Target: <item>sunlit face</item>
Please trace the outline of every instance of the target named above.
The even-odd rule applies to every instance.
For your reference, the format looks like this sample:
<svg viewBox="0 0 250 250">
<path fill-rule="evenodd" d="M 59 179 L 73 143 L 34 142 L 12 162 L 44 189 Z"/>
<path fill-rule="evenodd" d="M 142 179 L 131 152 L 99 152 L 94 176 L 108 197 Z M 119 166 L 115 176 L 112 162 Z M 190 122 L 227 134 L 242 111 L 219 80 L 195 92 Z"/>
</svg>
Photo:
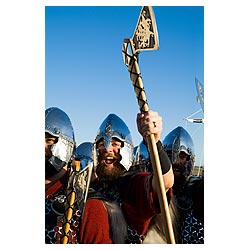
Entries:
<svg viewBox="0 0 250 250">
<path fill-rule="evenodd" d="M 57 143 L 58 139 L 57 137 L 53 136 L 48 133 L 45 132 L 45 160 L 48 160 L 52 155 L 51 150 L 51 146 L 56 143 Z"/>
<path fill-rule="evenodd" d="M 112 180 L 116 179 L 123 174 L 125 170 L 123 166 L 120 163 L 121 159 L 120 150 L 122 146 L 122 142 L 115 138 L 112 138 L 110 144 L 107 149 L 104 144 L 104 140 L 102 139 L 98 142 L 97 147 L 99 153 L 98 158 L 98 164 L 96 172 L 98 176 L 101 180 Z"/>
</svg>

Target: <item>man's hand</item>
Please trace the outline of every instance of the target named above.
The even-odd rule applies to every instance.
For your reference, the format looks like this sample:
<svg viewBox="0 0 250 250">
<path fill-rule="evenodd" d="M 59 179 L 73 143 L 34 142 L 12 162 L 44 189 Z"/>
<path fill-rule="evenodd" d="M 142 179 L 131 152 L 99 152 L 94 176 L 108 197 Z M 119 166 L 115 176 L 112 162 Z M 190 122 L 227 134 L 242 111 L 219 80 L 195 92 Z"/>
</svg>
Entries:
<svg viewBox="0 0 250 250">
<path fill-rule="evenodd" d="M 162 132 L 162 118 L 157 112 L 151 110 L 137 114 L 137 127 L 139 132 L 143 137 L 146 142 L 146 137 L 151 134 L 154 134 L 155 138 L 155 140 L 157 143 L 159 139 L 160 141 L 160 137 Z"/>
</svg>

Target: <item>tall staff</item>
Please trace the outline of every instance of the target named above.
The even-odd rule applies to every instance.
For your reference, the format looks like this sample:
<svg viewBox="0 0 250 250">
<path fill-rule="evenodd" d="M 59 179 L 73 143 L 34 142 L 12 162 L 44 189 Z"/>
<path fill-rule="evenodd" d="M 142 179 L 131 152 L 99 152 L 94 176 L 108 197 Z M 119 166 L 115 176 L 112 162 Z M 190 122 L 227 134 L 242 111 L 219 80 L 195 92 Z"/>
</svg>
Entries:
<svg viewBox="0 0 250 250">
<path fill-rule="evenodd" d="M 69 240 L 69 233 L 70 229 L 71 221 L 73 217 L 74 210 L 74 206 L 77 205 L 77 207 L 81 213 L 81 218 L 83 217 L 84 211 L 91 179 L 93 167 L 96 162 L 96 156 L 94 151 L 93 154 L 94 162 L 90 159 L 87 166 L 84 166 L 81 171 L 81 161 L 79 155 L 74 159 L 72 169 L 69 180 L 67 190 L 65 205 L 65 211 L 63 220 L 62 233 L 60 241 L 61 244 L 68 244 Z M 80 150 L 84 150 L 82 147 Z"/>
<path fill-rule="evenodd" d="M 124 62 L 127 67 L 130 74 L 130 78 L 133 84 L 136 95 L 138 102 L 139 107 L 141 112 L 149 110 L 146 96 L 138 64 L 138 56 L 141 51 L 148 50 L 157 50 L 159 47 L 158 40 L 158 36 L 156 24 L 152 7 L 148 6 L 143 6 L 141 10 L 137 25 L 132 39 L 124 39 L 123 48 L 122 50 Z M 147 138 L 147 144 L 152 165 L 153 169 L 154 176 L 156 177 L 156 181 L 157 193 L 159 201 L 162 215 L 168 228 L 166 238 L 168 243 L 175 244 L 173 229 L 170 215 L 169 211 L 167 198 L 163 180 L 161 166 L 157 148 L 154 135 L 150 134 Z"/>
<path fill-rule="evenodd" d="M 70 230 L 70 226 L 71 220 L 73 216 L 75 200 L 76 200 L 76 195 L 75 191 L 73 187 L 73 181 L 69 181 L 66 198 L 65 205 L 65 211 L 63 221 L 62 232 L 63 232 L 60 240 L 61 244 L 67 244 L 68 242 L 68 234 Z M 74 160 L 75 172 L 77 173 L 79 172 L 80 168 L 80 161 L 78 160 Z M 73 176 L 74 172 L 71 173 Z"/>
</svg>

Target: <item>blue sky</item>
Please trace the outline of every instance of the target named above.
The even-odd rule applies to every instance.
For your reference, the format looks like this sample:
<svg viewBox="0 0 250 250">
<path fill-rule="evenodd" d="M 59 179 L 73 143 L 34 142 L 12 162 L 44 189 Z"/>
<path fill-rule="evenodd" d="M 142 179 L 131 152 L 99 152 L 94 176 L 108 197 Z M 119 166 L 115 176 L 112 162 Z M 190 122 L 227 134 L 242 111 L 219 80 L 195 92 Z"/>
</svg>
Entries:
<svg viewBox="0 0 250 250">
<path fill-rule="evenodd" d="M 7 225 L 12 225 L 10 216 L 2 216 L 2 222 L 5 226 L 2 234 L 5 240 L 19 247 L 22 243 L 38 247 L 44 244 L 44 161 L 44 106 L 57 105 L 69 112 L 76 131 L 77 142 L 93 138 L 100 123 L 108 112 L 116 112 L 129 124 L 135 141 L 141 141 L 136 131 L 135 116 L 138 110 L 137 104 L 127 70 L 123 64 L 121 50 L 123 39 L 132 36 L 139 14 L 140 6 L 126 14 L 128 19 L 120 18 L 114 22 L 109 21 L 109 25 L 121 25 L 114 36 L 114 30 L 106 28 L 107 32 L 105 39 L 101 39 L 105 33 L 100 23 L 106 24 L 108 17 L 98 21 L 98 32 L 92 29 L 92 36 L 85 39 L 90 43 L 88 48 L 81 39 L 81 50 L 77 44 L 76 33 L 86 34 L 91 31 L 87 28 L 90 24 L 86 21 L 70 37 L 74 41 L 74 45 L 68 47 L 72 50 L 77 47 L 79 54 L 78 60 L 68 63 L 66 55 L 68 48 L 58 50 L 69 38 L 61 35 L 58 40 L 53 40 L 57 44 L 51 52 L 47 42 L 50 37 L 45 37 L 45 5 L 86 5 L 89 1 L 73 0 L 17 1 L 3 1 L 0 9 L 1 31 L 0 59 L 1 63 L 1 119 L 3 168 L 6 178 L 2 178 L 1 183 L 3 192 L 2 199 L 8 205 L 4 215 L 17 214 L 17 204 L 25 204 L 31 200 L 24 197 L 32 197 L 32 206 L 18 206 L 18 213 L 24 218 L 35 218 L 22 223 L 22 231 L 28 231 L 32 228 L 32 237 L 27 241 L 23 242 L 23 234 L 15 234 L 15 242 Z M 233 200 L 244 201 L 249 194 L 249 167 L 247 156 L 249 152 L 249 136 L 247 119 L 249 112 L 249 81 L 250 37 L 248 33 L 250 20 L 248 1 L 184 0 L 166 0 L 157 5 L 203 5 L 205 16 L 205 55 L 204 59 L 205 79 L 203 75 L 203 60 L 201 54 L 194 52 L 194 42 L 185 42 L 177 37 L 188 32 L 177 32 L 177 28 L 183 31 L 187 20 L 181 25 L 183 14 L 170 21 L 171 14 L 162 16 L 161 11 L 154 7 L 158 28 L 160 43 L 160 51 L 148 52 L 140 55 L 140 66 L 148 98 L 150 108 L 155 109 L 163 116 L 164 122 L 163 138 L 174 126 L 185 125 L 184 118 L 201 108 L 195 99 L 196 93 L 194 80 L 195 76 L 204 84 L 205 90 L 205 179 L 206 245 L 227 246 L 245 249 L 248 244 L 248 228 L 249 220 L 246 216 L 248 207 L 242 205 L 239 213 L 239 203 Z M 102 100 L 98 102 L 99 95 L 92 84 L 98 83 L 99 88 L 105 89 L 103 84 L 111 84 L 119 79 L 119 85 L 123 92 L 116 90 L 111 99 L 110 89 L 104 92 Z M 197 150 L 200 139 L 198 125 L 188 123 L 187 128 L 190 133 L 199 136 L 195 141 Z M 231 222 L 233 227 L 242 229 L 237 231 L 225 226 L 234 213 L 238 213 Z M 194 32 L 188 37 L 183 37 L 189 41 L 193 36 L 197 42 L 198 34 Z M 73 62 L 77 65 L 72 76 L 69 69 Z M 127 101 L 125 110 L 120 101 L 124 96 Z M 85 85 L 85 92 L 80 86 L 90 82 L 91 89 Z M 53 83 L 57 91 L 47 94 L 54 89 L 48 86 Z M 125 3 L 135 5 L 136 1 L 129 1 Z M 181 88 L 190 93 L 185 95 Z M 63 93 L 68 90 L 70 97 Z M 54 39 L 59 35 L 54 31 Z M 120 109 L 115 108 L 114 104 L 118 104 Z M 113 67 L 119 72 L 112 72 Z M 222 238 L 231 239 L 225 242 Z M 69 82 L 73 88 L 67 87 Z M 189 69 L 192 63 L 193 71 Z M 75 100 L 74 96 L 78 97 L 79 101 Z M 181 94 L 182 99 L 176 97 Z M 192 56 L 186 57 L 189 52 Z"/>
<path fill-rule="evenodd" d="M 77 145 L 85 141 L 94 141 L 99 125 L 109 113 L 115 113 L 123 119 L 130 129 L 135 147 L 142 141 L 136 127 L 136 115 L 139 111 L 136 98 L 127 68 L 124 64 L 121 51 L 124 38 L 132 38 L 141 8 L 140 6 L 101 6 L 83 6 L 79 7 L 75 6 L 64 7 L 56 6 L 45 6 L 45 108 L 56 106 L 62 109 L 69 115 L 74 128 Z M 204 145 L 204 124 L 197 124 L 189 123 L 183 119 L 194 114 L 193 118 L 203 118 L 200 104 L 196 100 L 195 76 L 205 87 L 204 78 L 204 6 L 187 6 L 183 7 L 165 6 L 153 6 L 157 24 L 159 40 L 159 50 L 142 52 L 139 56 L 139 65 L 150 109 L 157 111 L 163 118 L 163 126 L 162 141 L 172 129 L 178 126 L 182 126 L 187 129 L 194 141 L 197 164 L 203 164 Z"/>
</svg>

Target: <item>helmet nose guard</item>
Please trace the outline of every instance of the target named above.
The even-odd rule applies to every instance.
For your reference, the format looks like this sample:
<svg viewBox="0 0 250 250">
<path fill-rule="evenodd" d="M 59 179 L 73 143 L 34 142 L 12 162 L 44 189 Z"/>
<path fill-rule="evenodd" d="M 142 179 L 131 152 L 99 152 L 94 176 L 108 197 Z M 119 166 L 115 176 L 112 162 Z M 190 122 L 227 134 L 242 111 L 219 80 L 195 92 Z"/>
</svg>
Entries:
<svg viewBox="0 0 250 250">
<path fill-rule="evenodd" d="M 50 162 L 55 168 L 58 171 L 66 164 L 71 160 L 75 144 L 74 131 L 70 120 L 68 116 L 65 112 L 58 108 L 54 107 L 51 107 L 45 110 L 45 132 L 46 132 L 58 138 L 58 142 L 52 145 L 51 148 L 52 157 L 49 160 Z"/>
<path fill-rule="evenodd" d="M 130 131 L 124 121 L 116 115 L 114 114 L 109 114 L 102 123 L 99 128 L 98 131 L 95 141 L 96 144 L 100 139 L 104 139 L 104 144 L 105 148 L 108 148 L 112 139 L 112 138 L 116 138 L 122 142 L 122 147 L 120 150 L 120 154 L 122 158 L 120 163 L 124 166 L 124 168 L 128 171 L 131 166 L 133 162 L 133 144 L 131 135 Z"/>
</svg>

